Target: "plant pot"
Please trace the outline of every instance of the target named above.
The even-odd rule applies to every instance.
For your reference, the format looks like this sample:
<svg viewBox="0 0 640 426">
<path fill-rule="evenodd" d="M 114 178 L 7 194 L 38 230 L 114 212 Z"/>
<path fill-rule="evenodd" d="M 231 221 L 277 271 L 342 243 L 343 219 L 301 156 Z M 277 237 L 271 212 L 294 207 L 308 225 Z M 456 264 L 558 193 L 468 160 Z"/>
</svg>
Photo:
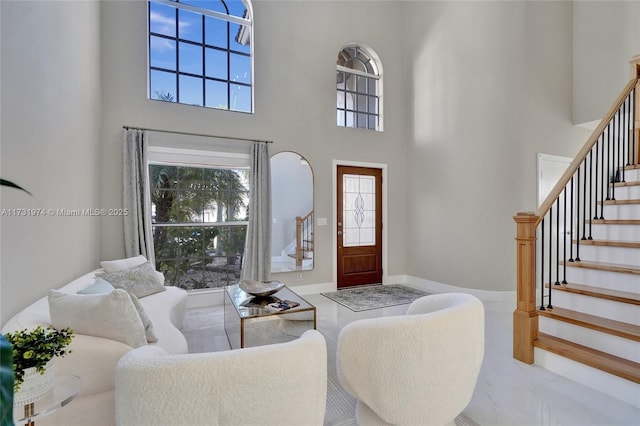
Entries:
<svg viewBox="0 0 640 426">
<path fill-rule="evenodd" d="M 44 375 L 37 372 L 35 367 L 31 367 L 24 370 L 23 381 L 18 391 L 14 395 L 14 407 L 33 403 L 45 398 L 52 389 L 54 384 L 55 368 L 54 360 L 52 359 L 46 364 Z"/>
</svg>

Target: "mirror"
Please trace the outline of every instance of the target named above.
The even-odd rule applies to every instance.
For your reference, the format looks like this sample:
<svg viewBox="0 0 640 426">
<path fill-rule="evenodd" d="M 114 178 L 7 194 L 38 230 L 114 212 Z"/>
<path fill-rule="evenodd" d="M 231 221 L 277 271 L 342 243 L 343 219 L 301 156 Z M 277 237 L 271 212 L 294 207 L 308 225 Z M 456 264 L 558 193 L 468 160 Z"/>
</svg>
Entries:
<svg viewBox="0 0 640 426">
<path fill-rule="evenodd" d="M 284 151 L 271 156 L 272 224 L 272 261 L 271 272 L 281 272 L 309 270 L 313 269 L 314 216 L 313 207 L 313 172 L 307 160 L 296 152 Z"/>
</svg>

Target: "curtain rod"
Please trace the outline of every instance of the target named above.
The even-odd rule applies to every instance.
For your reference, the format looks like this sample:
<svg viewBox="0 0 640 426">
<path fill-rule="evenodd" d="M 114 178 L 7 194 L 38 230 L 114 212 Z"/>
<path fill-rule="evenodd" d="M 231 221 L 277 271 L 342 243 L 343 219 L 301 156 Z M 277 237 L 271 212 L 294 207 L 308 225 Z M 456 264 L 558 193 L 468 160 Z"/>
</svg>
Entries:
<svg viewBox="0 0 640 426">
<path fill-rule="evenodd" d="M 270 144 L 274 141 L 265 140 L 251 139 L 247 138 L 226 136 L 204 134 L 188 132 L 175 131 L 159 129 L 145 128 L 123 125 L 123 129 L 135 129 L 166 133 L 184 135 L 190 136 L 207 137 L 235 140 L 264 143 Z"/>
</svg>

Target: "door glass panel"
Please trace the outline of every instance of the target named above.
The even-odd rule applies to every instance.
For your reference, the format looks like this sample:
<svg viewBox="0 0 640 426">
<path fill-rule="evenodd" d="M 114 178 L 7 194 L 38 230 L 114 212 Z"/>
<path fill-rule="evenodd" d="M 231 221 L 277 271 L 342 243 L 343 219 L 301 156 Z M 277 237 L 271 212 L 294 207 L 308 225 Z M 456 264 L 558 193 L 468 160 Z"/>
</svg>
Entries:
<svg viewBox="0 0 640 426">
<path fill-rule="evenodd" d="M 375 176 L 367 176 L 343 174 L 343 218 L 344 222 L 343 231 L 343 247 L 366 246 L 376 245 L 375 234 Z"/>
</svg>

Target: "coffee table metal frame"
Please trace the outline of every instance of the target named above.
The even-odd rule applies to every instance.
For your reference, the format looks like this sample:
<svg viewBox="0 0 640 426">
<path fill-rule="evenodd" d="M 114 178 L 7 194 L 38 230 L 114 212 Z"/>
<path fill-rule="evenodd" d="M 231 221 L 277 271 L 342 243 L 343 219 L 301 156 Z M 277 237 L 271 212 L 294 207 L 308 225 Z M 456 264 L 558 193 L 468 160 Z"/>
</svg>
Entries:
<svg viewBox="0 0 640 426">
<path fill-rule="evenodd" d="M 316 315 L 316 308 L 300 296 L 286 286 L 270 297 L 258 297 L 247 294 L 237 284 L 224 287 L 224 327 L 231 349 L 235 349 L 276 342 L 258 343 L 246 341 L 246 333 L 248 329 L 259 322 L 272 319 L 289 319 L 300 324 L 305 320 L 315 330 L 317 326 Z M 267 309 L 266 305 L 279 300 L 288 300 L 300 303 L 297 307 L 279 311 L 274 311 Z M 290 340 L 296 339 L 293 335 Z"/>
</svg>

